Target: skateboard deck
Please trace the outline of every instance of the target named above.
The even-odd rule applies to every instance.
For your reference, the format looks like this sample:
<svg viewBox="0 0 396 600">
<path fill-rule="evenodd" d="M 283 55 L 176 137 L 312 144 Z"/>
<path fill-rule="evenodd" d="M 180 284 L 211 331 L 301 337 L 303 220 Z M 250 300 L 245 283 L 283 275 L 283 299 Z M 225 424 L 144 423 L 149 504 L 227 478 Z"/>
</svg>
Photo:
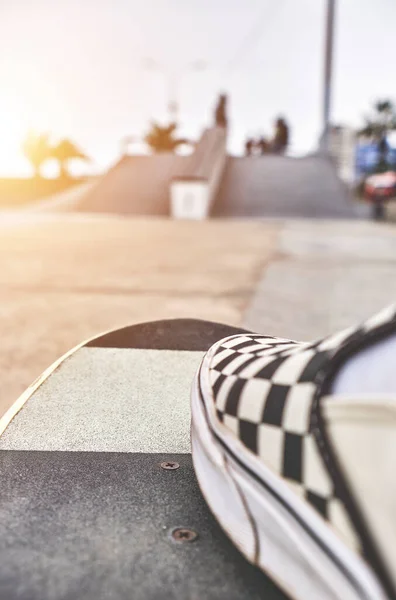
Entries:
<svg viewBox="0 0 396 600">
<path fill-rule="evenodd" d="M 0 598 L 6 600 L 73 600 L 238 599 L 285 600 L 285 596 L 268 577 L 246 561 L 234 547 L 210 513 L 197 485 L 191 460 L 189 432 L 190 427 L 189 396 L 193 376 L 205 351 L 217 340 L 242 331 L 229 326 L 202 321 L 183 319 L 139 324 L 102 335 L 77 347 L 51 366 L 16 402 L 0 421 Z"/>
</svg>

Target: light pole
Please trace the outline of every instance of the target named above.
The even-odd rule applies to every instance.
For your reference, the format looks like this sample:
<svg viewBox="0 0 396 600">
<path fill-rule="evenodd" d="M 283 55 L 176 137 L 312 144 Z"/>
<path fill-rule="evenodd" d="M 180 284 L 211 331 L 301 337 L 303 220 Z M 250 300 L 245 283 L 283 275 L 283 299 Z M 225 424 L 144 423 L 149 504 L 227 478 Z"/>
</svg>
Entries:
<svg viewBox="0 0 396 600">
<path fill-rule="evenodd" d="M 335 23 L 335 16 L 336 0 L 327 0 L 325 36 L 324 78 L 323 101 L 323 128 L 322 149 L 325 153 L 329 151 L 330 124 L 331 114 L 332 84 L 333 66 L 334 33 Z"/>
<path fill-rule="evenodd" d="M 191 72 L 196 72 L 203 71 L 207 66 L 205 62 L 201 60 L 197 60 L 187 64 L 179 71 L 170 70 L 161 63 L 151 58 L 147 58 L 143 60 L 143 65 L 147 70 L 161 72 L 167 78 L 168 96 L 168 110 L 171 120 L 176 122 L 179 110 L 178 98 L 181 79 L 187 74 Z"/>
</svg>

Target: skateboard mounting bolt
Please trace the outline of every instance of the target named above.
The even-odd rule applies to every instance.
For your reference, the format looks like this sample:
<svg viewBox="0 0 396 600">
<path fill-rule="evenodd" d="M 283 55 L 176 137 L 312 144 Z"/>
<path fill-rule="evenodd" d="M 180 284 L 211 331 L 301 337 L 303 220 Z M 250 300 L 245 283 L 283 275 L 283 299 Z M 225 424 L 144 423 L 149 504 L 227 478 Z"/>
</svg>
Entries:
<svg viewBox="0 0 396 600">
<path fill-rule="evenodd" d="M 183 543 L 186 542 L 191 542 L 195 540 L 198 536 L 198 535 L 194 530 L 186 528 L 177 528 L 172 531 L 172 537 L 174 541 Z"/>
<path fill-rule="evenodd" d="M 165 470 L 175 470 L 179 468 L 180 467 L 179 463 L 171 461 L 166 461 L 161 463 L 161 468 Z"/>
</svg>

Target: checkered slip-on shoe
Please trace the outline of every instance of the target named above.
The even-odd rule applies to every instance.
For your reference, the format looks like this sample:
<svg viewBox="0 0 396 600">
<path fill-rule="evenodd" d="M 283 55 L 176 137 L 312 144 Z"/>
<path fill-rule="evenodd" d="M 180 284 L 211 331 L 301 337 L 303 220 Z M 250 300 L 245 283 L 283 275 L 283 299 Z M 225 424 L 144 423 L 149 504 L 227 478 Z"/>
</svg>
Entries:
<svg viewBox="0 0 396 600">
<path fill-rule="evenodd" d="M 396 398 L 382 395 L 343 396 L 331 394 L 334 379 L 344 365 L 361 351 L 396 333 L 396 306 L 392 306 L 359 326 L 312 343 L 303 343 L 255 334 L 234 335 L 216 343 L 205 356 L 192 387 L 192 450 L 195 469 L 202 492 L 219 523 L 247 559 L 268 573 L 291 598 L 301 600 L 374 600 L 396 598 L 396 478 L 393 473 L 396 462 Z"/>
</svg>

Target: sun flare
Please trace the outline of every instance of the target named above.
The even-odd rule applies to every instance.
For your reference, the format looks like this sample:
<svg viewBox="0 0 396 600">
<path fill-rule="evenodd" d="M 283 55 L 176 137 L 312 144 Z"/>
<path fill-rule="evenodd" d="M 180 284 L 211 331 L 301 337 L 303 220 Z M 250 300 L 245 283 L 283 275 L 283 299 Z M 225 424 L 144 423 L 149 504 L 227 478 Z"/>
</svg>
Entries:
<svg viewBox="0 0 396 600">
<path fill-rule="evenodd" d="M 0 106 L 0 174 L 3 176 L 16 174 L 26 167 L 21 148 L 24 132 L 24 127 L 16 111 L 6 110 Z"/>
<path fill-rule="evenodd" d="M 26 98 L 10 94 L 8 96 L 1 92 L 0 95 L 0 177 L 31 175 L 31 169 L 29 163 L 24 157 L 22 149 L 23 141 L 29 131 L 45 131 L 45 115 L 41 115 L 33 114 L 32 106 Z"/>
</svg>

